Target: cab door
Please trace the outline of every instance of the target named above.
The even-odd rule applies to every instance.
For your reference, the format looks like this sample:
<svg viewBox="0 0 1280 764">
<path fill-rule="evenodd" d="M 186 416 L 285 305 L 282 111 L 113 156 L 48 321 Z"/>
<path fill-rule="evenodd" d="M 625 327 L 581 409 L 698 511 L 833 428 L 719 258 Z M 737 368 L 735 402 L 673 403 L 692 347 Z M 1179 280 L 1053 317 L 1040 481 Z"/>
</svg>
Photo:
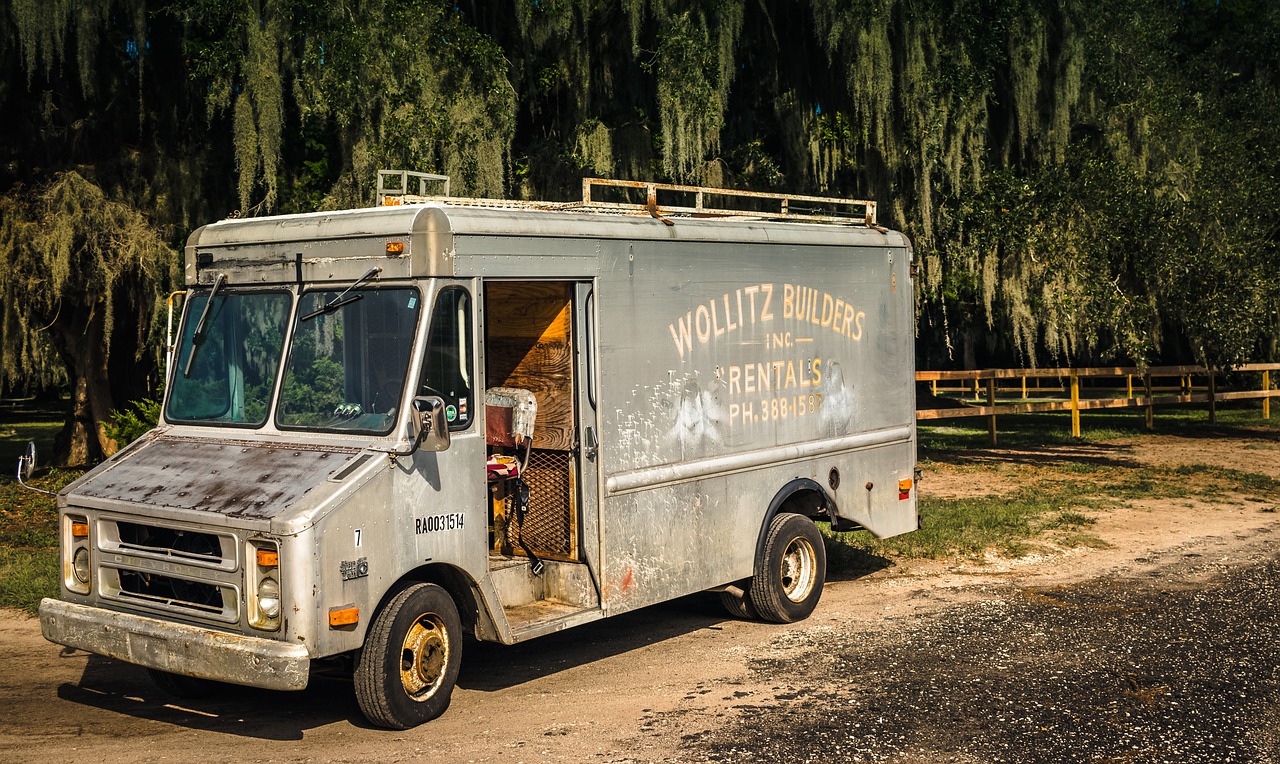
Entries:
<svg viewBox="0 0 1280 764">
<path fill-rule="evenodd" d="M 528 488 L 528 501 L 522 517 L 518 516 L 515 494 L 508 490 L 496 501 L 492 552 L 502 557 L 522 557 L 532 552 L 537 558 L 572 563 L 595 562 L 599 551 L 596 452 L 593 443 L 597 436 L 592 359 L 591 282 L 493 280 L 484 282 L 484 356 L 486 393 L 508 390 L 518 397 L 527 391 L 536 399 L 537 409 L 531 447 L 513 449 L 490 440 L 490 456 L 513 454 L 524 462 L 521 478 Z"/>
<path fill-rule="evenodd" d="M 577 421 L 576 465 L 581 551 L 580 558 L 589 565 L 595 579 L 599 581 L 602 547 L 600 534 L 601 522 L 600 518 L 598 383 L 595 284 L 589 282 L 579 282 L 574 285 L 574 321 Z"/>
</svg>

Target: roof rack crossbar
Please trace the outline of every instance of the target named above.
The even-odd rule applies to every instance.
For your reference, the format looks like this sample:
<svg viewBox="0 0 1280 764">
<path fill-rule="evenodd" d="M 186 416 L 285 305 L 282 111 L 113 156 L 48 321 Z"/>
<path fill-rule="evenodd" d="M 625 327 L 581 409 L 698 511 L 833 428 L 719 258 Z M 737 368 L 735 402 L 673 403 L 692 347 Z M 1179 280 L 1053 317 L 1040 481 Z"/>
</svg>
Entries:
<svg viewBox="0 0 1280 764">
<path fill-rule="evenodd" d="M 657 215 L 673 214 L 712 217 L 739 217 L 802 220 L 815 222 L 854 223 L 877 228 L 875 201 L 646 182 L 593 178 L 583 178 L 583 201 L 563 202 L 507 200 L 449 196 L 449 176 L 401 170 L 378 170 L 378 205 L 393 205 L 432 202 L 478 207 L 550 210 L 570 210 Z M 607 201 L 601 198 L 604 187 L 645 191 L 644 203 Z M 724 205 L 734 199 L 761 202 L 769 209 L 736 208 Z M 444 195 L 425 194 L 426 183 L 443 183 Z M 685 194 L 684 203 L 660 203 L 664 199 Z"/>
<path fill-rule="evenodd" d="M 876 205 L 875 201 L 777 193 L 647 182 L 592 178 L 583 178 L 583 205 L 587 207 L 646 211 L 653 207 L 666 212 L 682 212 L 694 214 L 762 216 L 826 220 L 838 220 L 844 223 L 856 218 L 870 225 L 876 225 Z M 645 190 L 646 203 L 606 202 L 593 195 L 593 187 L 609 187 Z M 776 204 L 776 210 L 765 211 L 708 205 L 708 197 L 759 200 Z M 684 194 L 693 196 L 693 205 L 681 204 L 661 204 L 660 194 Z M 809 205 L 795 205 L 798 201 Z"/>
</svg>

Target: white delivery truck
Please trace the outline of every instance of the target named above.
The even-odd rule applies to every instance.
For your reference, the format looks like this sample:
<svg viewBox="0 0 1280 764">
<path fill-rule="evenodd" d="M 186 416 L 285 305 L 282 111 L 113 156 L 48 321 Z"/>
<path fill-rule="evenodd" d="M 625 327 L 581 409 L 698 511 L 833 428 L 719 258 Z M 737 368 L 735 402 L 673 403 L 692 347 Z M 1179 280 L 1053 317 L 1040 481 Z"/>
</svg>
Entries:
<svg viewBox="0 0 1280 764">
<path fill-rule="evenodd" d="M 545 204 L 391 196 L 378 208 L 224 221 L 195 230 L 186 246 L 186 300 L 158 427 L 60 492 L 61 594 L 40 605 L 43 634 L 56 643 L 140 664 L 169 692 L 196 693 L 211 680 L 278 689 L 305 689 L 313 661 L 349 655 L 360 707 L 374 724 L 407 729 L 445 710 L 459 670 L 463 631 L 508 645 L 692 593 L 717 590 L 731 614 L 777 622 L 802 620 L 816 607 L 824 582 L 826 553 L 814 520 L 888 536 L 916 529 L 912 253 L 906 237 L 875 225 L 873 203 L 587 180 L 582 204 Z M 600 202 L 602 193 L 645 193 L 644 202 Z"/>
</svg>

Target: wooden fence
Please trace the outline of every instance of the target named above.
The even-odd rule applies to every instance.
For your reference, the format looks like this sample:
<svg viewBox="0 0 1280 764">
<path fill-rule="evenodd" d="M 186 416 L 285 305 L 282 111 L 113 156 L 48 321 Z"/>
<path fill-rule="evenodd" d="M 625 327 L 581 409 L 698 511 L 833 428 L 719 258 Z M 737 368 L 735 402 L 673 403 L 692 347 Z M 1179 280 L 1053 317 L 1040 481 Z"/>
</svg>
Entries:
<svg viewBox="0 0 1280 764">
<path fill-rule="evenodd" d="M 1175 366 L 1153 367 L 1143 370 L 1131 367 L 1028 369 L 995 369 L 960 371 L 917 371 L 917 382 L 929 382 L 934 396 L 959 392 L 958 407 L 917 408 L 917 421 L 976 416 L 987 417 L 991 443 L 995 445 L 997 415 L 1070 411 L 1073 437 L 1080 437 L 1080 411 L 1133 407 L 1146 407 L 1146 428 L 1153 428 L 1155 406 L 1194 403 L 1208 403 L 1210 423 L 1216 421 L 1216 403 L 1223 401 L 1261 398 L 1263 417 L 1270 418 L 1270 398 L 1280 396 L 1280 391 L 1271 387 L 1272 372 L 1280 369 L 1280 363 L 1254 363 L 1241 365 L 1231 370 L 1232 374 L 1260 374 L 1260 386 L 1255 389 L 1218 390 L 1218 382 L 1225 372 L 1198 366 Z M 1116 383 L 1109 386 L 1096 384 L 1108 378 Z M 1008 402 L 1008 396 L 1020 394 L 1019 402 Z M 1056 399 L 1046 394 L 1066 394 L 1066 398 Z M 1087 380 L 1083 397 L 1081 380 Z M 972 397 L 972 405 L 965 402 L 965 397 Z M 999 402 L 1002 392 L 1007 402 Z M 1135 396 L 1135 383 L 1140 394 Z"/>
</svg>

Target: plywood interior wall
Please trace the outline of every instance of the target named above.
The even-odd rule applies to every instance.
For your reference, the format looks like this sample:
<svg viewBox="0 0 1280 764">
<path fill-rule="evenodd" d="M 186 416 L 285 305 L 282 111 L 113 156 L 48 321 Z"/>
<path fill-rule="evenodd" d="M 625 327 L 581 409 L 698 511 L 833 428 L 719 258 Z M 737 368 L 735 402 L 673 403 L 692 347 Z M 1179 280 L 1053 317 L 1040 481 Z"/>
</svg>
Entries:
<svg viewBox="0 0 1280 764">
<path fill-rule="evenodd" d="M 485 288 L 485 338 L 486 384 L 490 387 L 506 386 L 528 389 L 536 396 L 538 408 L 533 443 L 535 448 L 565 450 L 572 449 L 574 428 L 573 405 L 573 361 L 571 327 L 571 284 L 566 282 L 487 282 Z"/>
</svg>

